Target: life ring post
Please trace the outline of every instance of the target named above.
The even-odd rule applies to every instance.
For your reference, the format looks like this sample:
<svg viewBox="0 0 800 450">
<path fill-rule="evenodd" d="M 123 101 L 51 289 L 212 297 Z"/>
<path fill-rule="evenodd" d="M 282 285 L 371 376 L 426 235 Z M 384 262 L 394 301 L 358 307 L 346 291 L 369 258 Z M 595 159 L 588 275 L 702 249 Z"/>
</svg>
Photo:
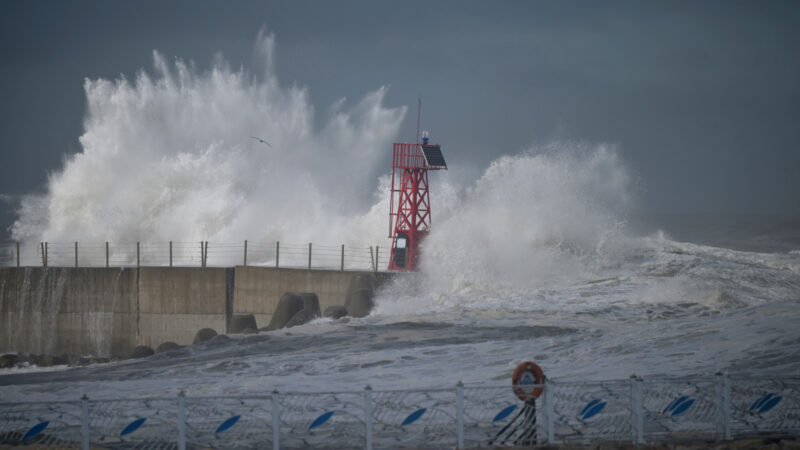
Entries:
<svg viewBox="0 0 800 450">
<path fill-rule="evenodd" d="M 534 403 L 536 399 L 540 397 L 544 389 L 544 385 L 546 378 L 541 368 L 535 363 L 531 361 L 526 361 L 517 366 L 512 375 L 512 387 L 513 391 L 518 398 L 524 402 L 529 403 Z"/>
</svg>

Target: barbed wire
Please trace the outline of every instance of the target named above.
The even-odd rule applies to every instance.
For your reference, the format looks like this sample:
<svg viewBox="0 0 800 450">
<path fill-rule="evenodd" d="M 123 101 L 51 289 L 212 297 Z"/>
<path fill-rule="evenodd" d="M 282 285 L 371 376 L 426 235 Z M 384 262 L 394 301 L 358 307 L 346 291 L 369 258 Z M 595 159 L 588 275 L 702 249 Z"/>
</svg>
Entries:
<svg viewBox="0 0 800 450">
<path fill-rule="evenodd" d="M 142 266 L 171 267 L 228 267 L 240 265 L 247 266 L 326 269 L 331 270 L 381 270 L 389 262 L 379 246 L 318 245 L 313 243 L 257 242 L 207 242 L 170 241 L 166 242 L 119 242 L 115 243 L 43 242 L 36 244 L 12 242 L 0 242 L 0 267 L 138 267 Z"/>
</svg>

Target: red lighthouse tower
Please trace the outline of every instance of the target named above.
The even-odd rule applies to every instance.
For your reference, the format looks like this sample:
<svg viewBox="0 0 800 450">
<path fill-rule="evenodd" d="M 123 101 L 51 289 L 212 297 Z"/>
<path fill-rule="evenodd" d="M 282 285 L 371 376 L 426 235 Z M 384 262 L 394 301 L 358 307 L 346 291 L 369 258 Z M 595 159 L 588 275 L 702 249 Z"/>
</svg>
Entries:
<svg viewBox="0 0 800 450">
<path fill-rule="evenodd" d="M 409 271 L 417 268 L 420 243 L 430 230 L 431 218 L 428 178 L 428 171 L 447 169 L 439 144 L 429 144 L 427 132 L 423 132 L 422 144 L 400 143 L 393 143 L 393 167 L 390 204 L 390 237 L 393 241 L 388 270 Z"/>
</svg>

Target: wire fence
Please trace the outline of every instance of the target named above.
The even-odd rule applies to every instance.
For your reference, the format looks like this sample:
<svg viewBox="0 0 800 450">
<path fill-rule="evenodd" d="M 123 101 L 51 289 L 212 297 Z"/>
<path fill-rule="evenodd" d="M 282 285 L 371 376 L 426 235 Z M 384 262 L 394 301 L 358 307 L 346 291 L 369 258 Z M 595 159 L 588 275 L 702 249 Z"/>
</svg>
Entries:
<svg viewBox="0 0 800 450">
<path fill-rule="evenodd" d="M 467 387 L 461 384 L 446 389 L 375 391 L 368 387 L 359 392 L 285 393 L 274 391 L 266 395 L 211 397 L 188 397 L 181 394 L 176 398 L 81 400 L 54 402 L 0 403 L 0 445 L 35 445 L 130 448 L 395 448 L 507 446 L 600 441 L 641 443 L 723 440 L 758 437 L 784 437 L 800 435 L 800 378 L 742 378 L 719 374 L 711 377 L 631 379 L 600 382 L 561 382 L 550 380 L 543 386 L 544 393 L 532 405 L 518 400 L 510 386 Z"/>
<path fill-rule="evenodd" d="M 162 243 L 135 242 L 131 243 L 59 243 L 43 242 L 36 244 L 14 242 L 0 243 L 0 267 L 134 267 L 147 266 L 192 267 L 230 267 L 236 265 L 270 267 L 346 270 L 382 270 L 388 258 L 383 261 L 380 246 L 360 247 L 333 245 L 297 244 L 278 242 L 258 242 L 218 243 L 205 241 L 191 242 L 170 241 Z"/>
</svg>

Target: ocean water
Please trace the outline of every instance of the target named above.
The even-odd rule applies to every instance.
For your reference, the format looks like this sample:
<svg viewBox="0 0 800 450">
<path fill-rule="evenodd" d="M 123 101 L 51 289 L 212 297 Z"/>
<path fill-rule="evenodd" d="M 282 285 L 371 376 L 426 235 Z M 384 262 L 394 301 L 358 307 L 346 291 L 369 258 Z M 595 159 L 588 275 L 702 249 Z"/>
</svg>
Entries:
<svg viewBox="0 0 800 450">
<path fill-rule="evenodd" d="M 472 385 L 508 384 L 513 367 L 525 360 L 535 360 L 549 377 L 564 380 L 608 380 L 631 376 L 712 374 L 718 371 L 759 376 L 800 374 L 800 221 L 797 216 L 641 215 L 638 201 L 639 184 L 614 146 L 561 141 L 526 149 L 495 149 L 501 155 L 473 182 L 459 183 L 457 174 L 432 174 L 433 229 L 423 245 L 421 272 L 397 279 L 378 293 L 374 312 L 366 318 L 323 319 L 298 327 L 250 336 L 235 336 L 142 359 L 75 368 L 27 368 L 0 371 L 0 399 L 5 401 L 55 399 L 172 396 L 184 389 L 189 396 L 265 393 L 275 388 L 285 392 L 354 391 L 369 385 L 376 389 L 451 387 L 459 381 Z M 178 60 L 172 64 L 156 53 L 153 73 L 142 71 L 133 79 L 86 81 L 88 109 L 81 151 L 51 176 L 45 194 L 25 197 L 12 231 L 13 239 L 25 242 L 209 240 L 315 242 L 389 246 L 386 236 L 389 205 L 386 172 L 390 149 L 407 110 L 383 106 L 384 87 L 349 106 L 344 99 L 318 118 L 304 88 L 283 88 L 270 69 L 275 38 L 262 33 L 256 43 L 267 68 L 264 74 L 232 69 L 222 60 L 203 73 Z M 270 147 L 251 139 L 250 135 L 268 139 Z"/>
</svg>

